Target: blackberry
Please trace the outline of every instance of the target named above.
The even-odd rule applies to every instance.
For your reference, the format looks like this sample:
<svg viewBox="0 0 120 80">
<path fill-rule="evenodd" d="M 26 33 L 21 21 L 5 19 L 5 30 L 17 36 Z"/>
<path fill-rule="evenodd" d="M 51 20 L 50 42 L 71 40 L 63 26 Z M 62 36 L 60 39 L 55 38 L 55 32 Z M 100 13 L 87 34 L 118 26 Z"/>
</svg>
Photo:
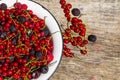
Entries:
<svg viewBox="0 0 120 80">
<path fill-rule="evenodd" d="M 71 11 L 74 16 L 79 16 L 80 14 L 80 10 L 77 8 L 73 8 L 72 11 Z"/>
<path fill-rule="evenodd" d="M 14 25 L 11 25 L 10 28 L 10 32 L 12 33 L 17 31 Z"/>
<path fill-rule="evenodd" d="M 47 73 L 49 69 L 48 66 L 44 65 L 43 64 L 40 68 L 40 72 L 44 74 L 46 74 Z"/>
<path fill-rule="evenodd" d="M 98 39 L 97 38 L 95 35 L 89 35 L 88 38 L 89 41 L 94 42 Z"/>
<path fill-rule="evenodd" d="M 36 52 L 35 57 L 39 59 L 42 59 L 42 53 L 40 52 Z"/>
<path fill-rule="evenodd" d="M 7 9 L 7 5 L 5 3 L 1 3 L 3 4 L 0 4 L 0 9 L 2 10 L 6 10 Z"/>
<path fill-rule="evenodd" d="M 27 19 L 23 16 L 18 16 L 18 20 L 20 23 L 24 23 L 26 20 Z"/>
</svg>

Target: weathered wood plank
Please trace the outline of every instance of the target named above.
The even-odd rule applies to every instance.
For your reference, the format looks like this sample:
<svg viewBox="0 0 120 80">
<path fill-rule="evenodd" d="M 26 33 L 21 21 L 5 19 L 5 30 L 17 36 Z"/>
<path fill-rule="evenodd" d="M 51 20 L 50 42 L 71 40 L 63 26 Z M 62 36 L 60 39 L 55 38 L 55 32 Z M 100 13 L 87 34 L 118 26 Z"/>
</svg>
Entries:
<svg viewBox="0 0 120 80">
<path fill-rule="evenodd" d="M 77 7 L 81 10 L 83 14 L 87 14 L 80 18 L 82 18 L 84 22 L 88 24 L 88 33 L 86 34 L 93 34 L 97 35 L 97 42 L 95 43 L 89 43 L 88 48 L 88 55 L 84 56 L 80 54 L 76 54 L 79 56 L 72 59 L 67 58 L 63 58 L 61 63 L 55 74 L 52 76 L 50 80 L 120 80 L 120 0 L 66 0 L 74 5 L 73 6 L 73 7 Z M 55 16 L 59 23 L 60 24 L 64 24 L 62 25 L 66 26 L 66 20 L 64 17 L 64 15 L 61 8 L 60 7 L 59 0 L 34 0 L 36 1 L 43 5 L 52 12 L 54 16 Z M 76 53 L 78 53 L 77 50 Z"/>
</svg>

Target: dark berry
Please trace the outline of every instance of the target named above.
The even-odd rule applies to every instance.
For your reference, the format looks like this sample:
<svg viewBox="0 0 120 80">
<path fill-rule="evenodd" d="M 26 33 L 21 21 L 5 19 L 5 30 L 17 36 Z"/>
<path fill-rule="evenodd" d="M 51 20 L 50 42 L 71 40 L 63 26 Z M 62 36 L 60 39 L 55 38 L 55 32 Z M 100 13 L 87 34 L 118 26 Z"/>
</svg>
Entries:
<svg viewBox="0 0 120 80">
<path fill-rule="evenodd" d="M 0 63 L 4 63 L 5 62 L 4 58 L 3 60 L 0 60 Z"/>
<path fill-rule="evenodd" d="M 31 56 L 32 54 L 34 56 L 36 52 L 35 50 L 31 50 L 29 51 Z"/>
<path fill-rule="evenodd" d="M 22 57 L 28 61 L 30 60 L 29 57 L 29 56 L 24 55 L 26 56 Z"/>
<path fill-rule="evenodd" d="M 27 19 L 23 16 L 18 16 L 18 20 L 20 23 L 24 23 L 26 20 Z"/>
<path fill-rule="evenodd" d="M 46 74 L 47 73 L 49 69 L 48 66 L 44 65 L 40 67 L 40 72 L 44 74 Z"/>
<path fill-rule="evenodd" d="M 12 80 L 16 80 L 18 79 L 12 78 Z"/>
<path fill-rule="evenodd" d="M 15 61 L 15 57 L 11 57 L 10 59 L 10 63 L 14 62 Z"/>
<path fill-rule="evenodd" d="M 35 54 L 36 58 L 41 59 L 42 57 L 42 53 L 40 52 L 36 52 L 36 56 Z"/>
<path fill-rule="evenodd" d="M 6 10 L 7 9 L 7 5 L 4 3 L 3 2 L 0 6 L 1 11 L 2 10 Z"/>
<path fill-rule="evenodd" d="M 17 41 L 14 37 L 12 40 L 12 44 L 15 45 L 16 45 Z"/>
<path fill-rule="evenodd" d="M 16 45 L 18 40 L 18 36 L 15 36 L 12 40 L 12 44 L 15 45 Z"/>
<path fill-rule="evenodd" d="M 50 33 L 49 29 L 46 27 L 43 29 L 44 35 L 44 36 L 48 36 Z"/>
<path fill-rule="evenodd" d="M 5 77 L 5 80 L 7 80 L 11 77 Z"/>
<path fill-rule="evenodd" d="M 89 35 L 88 38 L 89 41 L 94 42 L 96 41 L 97 37 L 94 35 Z"/>
<path fill-rule="evenodd" d="M 72 14 L 75 16 L 79 16 L 80 14 L 80 10 L 77 8 L 73 8 L 72 10 Z"/>
<path fill-rule="evenodd" d="M 7 32 L 1 32 L 1 36 L 0 37 L 3 39 L 5 39 L 7 35 Z"/>
<path fill-rule="evenodd" d="M 0 23 L 0 28 L 2 28 L 3 27 Z"/>
<path fill-rule="evenodd" d="M 10 27 L 10 31 L 11 33 L 16 32 L 16 29 L 14 25 L 11 25 Z"/>
<path fill-rule="evenodd" d="M 36 71 L 32 73 L 32 78 L 35 79 L 39 77 L 40 76 L 40 72 L 38 71 Z"/>
</svg>

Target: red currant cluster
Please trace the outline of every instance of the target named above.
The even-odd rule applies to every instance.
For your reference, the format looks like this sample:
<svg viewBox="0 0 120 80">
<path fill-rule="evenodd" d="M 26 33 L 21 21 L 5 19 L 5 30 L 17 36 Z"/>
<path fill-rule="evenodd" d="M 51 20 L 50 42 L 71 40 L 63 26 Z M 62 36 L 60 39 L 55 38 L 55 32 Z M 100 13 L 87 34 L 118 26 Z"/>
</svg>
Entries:
<svg viewBox="0 0 120 80">
<path fill-rule="evenodd" d="M 52 61 L 54 57 L 52 53 L 53 49 L 53 46 L 52 37 L 47 27 L 46 27 L 44 19 L 39 18 L 31 11 L 33 10 L 27 10 L 27 6 L 26 4 L 22 4 L 18 2 L 13 5 L 15 6 L 9 9 L 8 9 L 6 4 L 2 3 L 1 5 L 0 3 L 0 80 L 28 80 L 36 78 L 38 78 L 42 72 L 44 74 L 48 72 L 48 64 Z"/>
<path fill-rule="evenodd" d="M 72 5 L 68 3 L 67 4 L 65 0 L 60 0 L 61 7 L 63 10 L 65 14 L 66 19 L 67 17 L 68 24 L 66 29 L 62 29 L 64 30 L 63 34 L 64 44 L 64 48 L 63 55 L 67 56 L 68 57 L 73 57 L 74 55 L 74 54 L 71 50 L 67 45 L 71 44 L 73 46 L 77 47 L 79 50 L 81 54 L 85 54 L 87 53 L 85 45 L 89 43 L 88 42 L 85 38 L 86 32 L 86 25 L 84 24 L 83 23 L 81 19 L 79 19 L 80 11 L 80 10 L 76 8 L 71 11 Z M 72 16 L 71 14 L 72 12 Z"/>
</svg>

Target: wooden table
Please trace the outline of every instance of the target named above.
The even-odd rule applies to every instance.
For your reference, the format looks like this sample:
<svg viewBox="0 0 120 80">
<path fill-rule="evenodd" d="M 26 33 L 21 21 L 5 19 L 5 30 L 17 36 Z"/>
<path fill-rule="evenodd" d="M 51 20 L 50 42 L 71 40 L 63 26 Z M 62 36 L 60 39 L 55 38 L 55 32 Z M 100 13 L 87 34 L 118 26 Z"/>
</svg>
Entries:
<svg viewBox="0 0 120 80">
<path fill-rule="evenodd" d="M 87 34 L 93 34 L 97 36 L 97 40 L 96 43 L 89 43 L 88 46 L 88 54 L 85 56 L 81 55 L 80 53 L 76 51 L 77 57 L 73 58 L 72 59 L 63 57 L 61 63 L 59 67 L 55 73 L 50 79 L 51 80 L 120 80 L 120 0 L 67 0 L 67 2 L 69 2 L 75 7 L 79 8 L 83 14 L 86 14 L 80 18 L 84 19 L 83 20 L 85 24 L 86 22 L 88 26 L 87 32 L 88 30 Z M 60 7 L 59 0 L 33 0 L 37 2 L 38 2 L 46 7 L 55 17 L 58 21 L 61 26 L 62 23 L 62 25 L 66 26 L 66 20 L 63 13 L 62 9 Z"/>
</svg>

